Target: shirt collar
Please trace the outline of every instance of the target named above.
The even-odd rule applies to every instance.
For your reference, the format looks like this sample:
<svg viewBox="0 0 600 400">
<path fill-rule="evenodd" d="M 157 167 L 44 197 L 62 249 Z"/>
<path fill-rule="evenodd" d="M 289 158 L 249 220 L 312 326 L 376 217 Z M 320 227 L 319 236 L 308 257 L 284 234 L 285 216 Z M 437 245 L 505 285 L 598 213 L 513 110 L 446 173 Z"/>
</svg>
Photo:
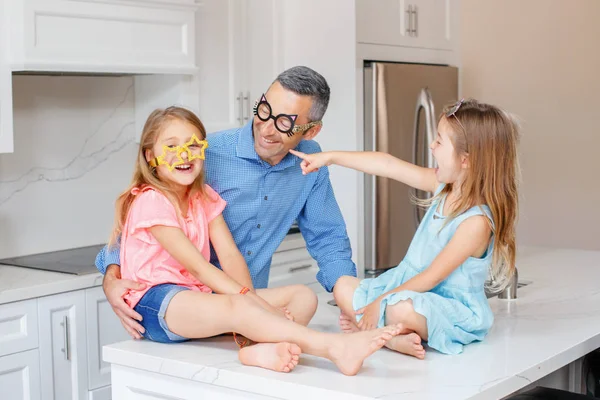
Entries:
<svg viewBox="0 0 600 400">
<path fill-rule="evenodd" d="M 241 158 L 255 160 L 268 168 L 271 168 L 275 171 L 282 170 L 296 165 L 299 158 L 291 154 L 287 154 L 279 163 L 273 166 L 262 160 L 258 155 L 254 147 L 254 140 L 252 127 L 254 122 L 251 119 L 247 124 L 240 128 L 236 149 L 236 155 Z M 301 146 L 298 144 L 297 148 Z"/>
<path fill-rule="evenodd" d="M 240 128 L 239 135 L 236 148 L 236 153 L 237 157 L 254 160 L 261 161 L 260 157 L 259 157 L 254 148 L 254 140 L 253 136 L 252 129 L 253 120 L 250 120 L 247 124 Z"/>
</svg>

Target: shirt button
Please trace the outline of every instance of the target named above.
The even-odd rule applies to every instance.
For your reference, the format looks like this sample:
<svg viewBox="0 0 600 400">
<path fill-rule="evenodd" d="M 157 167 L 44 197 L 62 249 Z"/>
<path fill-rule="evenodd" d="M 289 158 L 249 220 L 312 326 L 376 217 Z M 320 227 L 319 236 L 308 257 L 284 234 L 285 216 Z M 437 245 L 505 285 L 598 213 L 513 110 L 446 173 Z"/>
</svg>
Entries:
<svg viewBox="0 0 600 400">
<path fill-rule="evenodd" d="M 257 227 L 259 230 L 261 228 L 261 224 L 258 224 Z"/>
<path fill-rule="evenodd" d="M 250 255 L 253 253 L 251 251 L 247 251 L 247 254 Z"/>
<path fill-rule="evenodd" d="M 268 196 L 264 196 L 264 200 L 268 200 Z"/>
</svg>

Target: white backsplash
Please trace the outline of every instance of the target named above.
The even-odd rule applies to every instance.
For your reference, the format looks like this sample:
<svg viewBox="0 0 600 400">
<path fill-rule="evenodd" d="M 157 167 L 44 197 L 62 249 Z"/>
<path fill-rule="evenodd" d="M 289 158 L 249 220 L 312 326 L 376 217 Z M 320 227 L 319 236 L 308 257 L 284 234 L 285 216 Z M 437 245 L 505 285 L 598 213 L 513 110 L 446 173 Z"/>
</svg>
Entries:
<svg viewBox="0 0 600 400">
<path fill-rule="evenodd" d="M 114 200 L 130 181 L 137 147 L 134 141 L 134 100 L 133 79 L 129 77 L 37 76 L 14 76 L 13 83 L 15 152 L 11 154 L 0 154 L 0 258 L 44 252 L 103 243 L 109 236 L 114 214 Z"/>
</svg>

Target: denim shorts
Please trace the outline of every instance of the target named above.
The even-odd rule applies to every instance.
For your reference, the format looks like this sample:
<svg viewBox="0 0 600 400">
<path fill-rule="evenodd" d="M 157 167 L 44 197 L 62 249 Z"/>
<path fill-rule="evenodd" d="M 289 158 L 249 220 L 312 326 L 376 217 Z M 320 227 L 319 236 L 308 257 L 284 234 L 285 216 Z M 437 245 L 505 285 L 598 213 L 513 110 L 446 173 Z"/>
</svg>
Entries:
<svg viewBox="0 0 600 400">
<path fill-rule="evenodd" d="M 141 324 L 145 330 L 142 337 L 156 342 L 165 343 L 175 343 L 190 340 L 170 331 L 164 318 L 167 308 L 172 298 L 178 293 L 184 290 L 189 290 L 188 288 L 173 284 L 160 284 L 149 289 L 133 309 L 143 317 Z"/>
</svg>

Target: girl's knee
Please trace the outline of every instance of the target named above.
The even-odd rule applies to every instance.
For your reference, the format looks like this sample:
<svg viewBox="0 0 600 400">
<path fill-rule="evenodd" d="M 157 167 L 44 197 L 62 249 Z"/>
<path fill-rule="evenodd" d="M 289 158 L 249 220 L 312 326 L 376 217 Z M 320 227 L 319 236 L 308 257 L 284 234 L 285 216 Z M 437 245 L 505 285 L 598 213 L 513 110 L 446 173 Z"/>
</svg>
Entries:
<svg viewBox="0 0 600 400">
<path fill-rule="evenodd" d="M 406 322 L 411 316 L 414 312 L 414 308 L 410 299 L 409 300 L 401 301 L 393 305 L 388 305 L 386 308 L 386 316 L 390 323 L 395 323 Z"/>
<path fill-rule="evenodd" d="M 307 286 L 303 285 L 299 285 L 299 296 L 302 300 L 304 304 L 306 304 L 307 308 L 311 308 L 315 310 L 315 312 L 318 304 L 318 298 L 316 294 L 312 289 Z"/>
<path fill-rule="evenodd" d="M 351 291 L 353 295 L 354 288 L 352 287 L 356 285 L 355 281 L 356 278 L 348 276 L 341 276 L 337 281 L 333 289 L 333 294 L 336 301 L 344 296 L 348 296 L 349 292 Z"/>
</svg>

